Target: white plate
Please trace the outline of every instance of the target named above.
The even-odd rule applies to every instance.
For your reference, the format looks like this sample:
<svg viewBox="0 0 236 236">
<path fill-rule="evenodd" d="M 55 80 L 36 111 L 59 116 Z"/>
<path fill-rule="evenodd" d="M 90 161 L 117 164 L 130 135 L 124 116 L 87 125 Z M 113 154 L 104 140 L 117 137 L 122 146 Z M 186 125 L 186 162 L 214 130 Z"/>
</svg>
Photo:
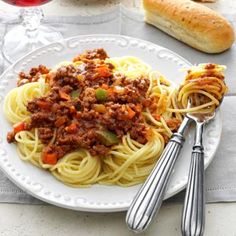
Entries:
<svg viewBox="0 0 236 236">
<path fill-rule="evenodd" d="M 89 35 L 87 36 L 79 36 L 48 45 L 29 54 L 21 59 L 5 71 L 0 80 L 0 122 L 1 126 L 0 141 L 0 167 L 10 179 L 22 189 L 39 199 L 59 206 L 76 210 L 103 212 L 121 211 L 127 209 L 140 186 L 135 186 L 126 188 L 115 186 L 109 186 L 95 185 L 90 188 L 72 188 L 65 185 L 54 178 L 51 174 L 28 163 L 20 160 L 16 153 L 16 149 L 15 145 L 7 143 L 6 138 L 7 131 L 11 130 L 11 126 L 6 120 L 3 114 L 3 99 L 10 90 L 16 86 L 16 80 L 18 72 L 23 70 L 26 71 L 30 68 L 42 64 L 51 67 L 60 62 L 66 60 L 71 60 L 73 57 L 87 49 L 102 47 L 106 50 L 111 57 L 130 55 L 139 57 L 156 69 L 163 73 L 169 79 L 176 83 L 181 82 L 184 78 L 184 73 L 178 70 L 191 64 L 178 55 L 169 50 L 146 41 L 117 35 Z M 190 161 L 191 147 L 193 136 L 193 129 L 186 136 L 186 141 L 175 167 L 174 171 L 167 189 L 165 198 L 169 198 L 184 188 L 187 182 L 187 178 Z M 213 122 L 208 125 L 204 133 L 205 157 L 205 167 L 207 167 L 213 158 L 220 140 L 222 126 L 222 122 L 218 114 Z"/>
</svg>

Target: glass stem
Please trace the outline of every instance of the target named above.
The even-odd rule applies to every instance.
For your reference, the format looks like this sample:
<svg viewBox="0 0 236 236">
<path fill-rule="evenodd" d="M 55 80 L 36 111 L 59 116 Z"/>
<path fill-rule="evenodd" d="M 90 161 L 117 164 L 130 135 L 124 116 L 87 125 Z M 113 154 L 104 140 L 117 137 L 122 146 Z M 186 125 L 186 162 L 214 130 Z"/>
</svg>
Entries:
<svg viewBox="0 0 236 236">
<path fill-rule="evenodd" d="M 34 41 L 37 37 L 38 30 L 37 30 L 40 25 L 41 21 L 43 18 L 43 12 L 41 8 L 31 7 L 27 7 L 29 8 L 24 8 L 21 10 L 21 14 L 20 16 L 22 20 L 22 24 L 25 28 L 26 32 L 26 34 L 30 40 L 31 39 Z"/>
</svg>

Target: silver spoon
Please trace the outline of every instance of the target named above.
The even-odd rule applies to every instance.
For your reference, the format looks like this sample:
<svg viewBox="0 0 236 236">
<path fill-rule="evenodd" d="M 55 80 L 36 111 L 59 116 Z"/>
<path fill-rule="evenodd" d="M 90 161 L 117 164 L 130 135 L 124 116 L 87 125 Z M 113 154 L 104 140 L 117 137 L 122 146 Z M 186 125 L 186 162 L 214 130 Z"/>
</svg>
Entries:
<svg viewBox="0 0 236 236">
<path fill-rule="evenodd" d="M 204 149 L 202 141 L 202 137 L 204 125 L 215 117 L 216 110 L 204 113 L 189 113 L 185 115 L 196 122 L 196 131 L 190 166 L 189 175 L 186 191 L 185 199 L 184 203 L 181 229 L 182 227 L 182 236 L 199 236 L 203 235 L 205 220 L 205 211 L 204 176 Z M 221 99 L 220 103 L 223 101 Z"/>
</svg>

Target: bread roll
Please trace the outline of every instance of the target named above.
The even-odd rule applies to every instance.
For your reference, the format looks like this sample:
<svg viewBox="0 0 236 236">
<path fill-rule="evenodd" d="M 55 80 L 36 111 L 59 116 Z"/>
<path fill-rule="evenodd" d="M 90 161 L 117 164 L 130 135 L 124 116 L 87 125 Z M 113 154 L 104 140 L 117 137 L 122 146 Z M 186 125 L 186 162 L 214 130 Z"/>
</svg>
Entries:
<svg viewBox="0 0 236 236">
<path fill-rule="evenodd" d="M 234 33 L 231 24 L 224 18 L 212 10 L 200 4 L 187 0 L 143 0 L 143 6 L 144 4 L 146 22 L 152 24 L 168 34 L 185 43 L 201 51 L 209 53 L 221 53 L 232 46 L 234 39 Z"/>
</svg>

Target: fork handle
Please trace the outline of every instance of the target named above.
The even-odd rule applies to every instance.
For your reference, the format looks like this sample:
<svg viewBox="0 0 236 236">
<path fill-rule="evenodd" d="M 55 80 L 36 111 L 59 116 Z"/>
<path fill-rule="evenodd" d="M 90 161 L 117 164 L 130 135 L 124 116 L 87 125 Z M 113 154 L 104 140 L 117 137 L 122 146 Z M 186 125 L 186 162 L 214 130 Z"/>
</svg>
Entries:
<svg viewBox="0 0 236 236">
<path fill-rule="evenodd" d="M 204 184 L 204 154 L 202 142 L 202 138 L 203 124 L 197 124 L 197 127 L 195 140 L 195 144 L 193 148 L 191 159 L 189 174 L 185 198 L 182 219 L 182 236 L 199 236 L 203 235 L 205 220 L 205 207 Z"/>
<path fill-rule="evenodd" d="M 154 215 L 159 209 L 163 200 L 167 183 L 170 176 L 179 153 L 183 143 L 184 139 L 181 133 L 175 133 L 170 140 L 167 145 L 164 151 L 156 165 L 148 178 L 143 185 L 134 199 L 127 213 L 126 217 L 126 221 L 128 228 L 136 232 L 141 232 L 145 230 L 148 226 L 152 219 Z"/>
<path fill-rule="evenodd" d="M 200 236 L 203 234 L 204 226 L 205 211 L 204 194 L 204 155 L 203 150 L 199 147 L 194 147 L 192 154 L 190 168 L 189 178 L 186 193 L 183 212 L 182 223 L 182 232 L 183 236 Z"/>
</svg>

